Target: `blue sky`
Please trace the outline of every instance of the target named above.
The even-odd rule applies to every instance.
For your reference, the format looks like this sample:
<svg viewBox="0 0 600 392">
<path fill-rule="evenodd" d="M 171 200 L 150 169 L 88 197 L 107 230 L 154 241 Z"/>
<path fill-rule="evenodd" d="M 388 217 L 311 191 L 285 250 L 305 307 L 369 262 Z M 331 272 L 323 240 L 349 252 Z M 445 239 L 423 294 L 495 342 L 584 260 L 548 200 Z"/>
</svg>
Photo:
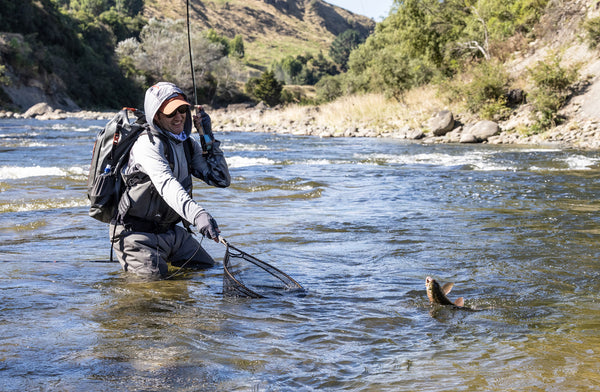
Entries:
<svg viewBox="0 0 600 392">
<path fill-rule="evenodd" d="M 394 0 L 323 0 L 326 2 L 344 8 L 357 14 L 368 16 L 378 22 L 388 16 Z"/>
</svg>

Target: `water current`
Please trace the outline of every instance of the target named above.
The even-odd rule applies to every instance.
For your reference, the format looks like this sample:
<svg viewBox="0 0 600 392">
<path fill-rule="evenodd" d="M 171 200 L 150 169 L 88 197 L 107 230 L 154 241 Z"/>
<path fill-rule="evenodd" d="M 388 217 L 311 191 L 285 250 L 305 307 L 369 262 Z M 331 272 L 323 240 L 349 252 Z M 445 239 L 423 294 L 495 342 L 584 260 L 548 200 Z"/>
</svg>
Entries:
<svg viewBox="0 0 600 392">
<path fill-rule="evenodd" d="M 216 219 L 226 240 L 289 274 L 306 288 L 305 295 L 286 294 L 257 299 L 223 297 L 222 265 L 206 271 L 180 271 L 172 280 L 139 283 L 122 272 L 118 263 L 109 263 L 108 226 L 88 217 L 85 188 L 94 137 L 106 121 L 64 120 L 60 121 L 0 120 L 0 390 L 5 391 L 458 391 L 600 391 L 600 154 L 545 146 L 430 145 L 391 139 L 321 138 L 271 134 L 225 132 L 218 135 L 230 165 L 232 187 L 220 190 L 195 182 L 194 196 Z M 424 285 L 427 276 L 455 284 L 449 298 L 464 297 L 468 310 L 430 307 Z M 219 263 L 226 251 L 222 245 L 204 239 L 203 244 Z"/>
</svg>

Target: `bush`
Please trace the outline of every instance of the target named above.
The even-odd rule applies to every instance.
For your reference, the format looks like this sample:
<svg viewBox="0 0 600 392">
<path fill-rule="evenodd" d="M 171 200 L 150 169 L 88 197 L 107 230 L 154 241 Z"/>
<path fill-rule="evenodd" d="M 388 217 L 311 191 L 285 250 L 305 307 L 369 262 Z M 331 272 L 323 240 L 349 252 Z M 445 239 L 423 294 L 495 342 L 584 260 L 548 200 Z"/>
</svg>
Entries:
<svg viewBox="0 0 600 392">
<path fill-rule="evenodd" d="M 230 55 L 242 59 L 245 55 L 245 50 L 244 46 L 243 37 L 239 34 L 235 36 L 233 40 L 231 40 L 229 44 L 230 48 Z"/>
<path fill-rule="evenodd" d="M 0 65 L 0 85 L 10 85 L 11 83 L 11 79 L 6 74 L 6 66 L 1 64 Z"/>
<path fill-rule="evenodd" d="M 456 77 L 450 82 L 442 84 L 442 88 L 449 99 L 452 100 L 462 101 L 468 111 L 485 119 L 499 119 L 504 117 L 508 114 L 507 99 L 507 94 L 511 80 L 504 68 L 502 64 L 494 61 L 486 61 L 476 65 L 463 74 Z M 469 81 L 464 82 L 465 75 L 471 75 Z"/>
<path fill-rule="evenodd" d="M 600 17 L 595 17 L 588 20 L 584 22 L 583 27 L 586 33 L 586 39 L 590 48 L 595 50 L 600 42 Z"/>
<path fill-rule="evenodd" d="M 317 90 L 317 94 L 316 98 L 318 102 L 323 103 L 332 101 L 339 97 L 343 95 L 342 84 L 340 80 L 340 76 L 326 76 L 321 79 L 316 85 Z"/>
<path fill-rule="evenodd" d="M 528 95 L 536 116 L 535 120 L 538 130 L 543 130 L 556 125 L 559 119 L 557 112 L 565 103 L 571 92 L 573 84 L 579 79 L 579 66 L 573 66 L 565 68 L 560 65 L 561 57 L 552 53 L 546 59 L 539 62 L 533 67 L 528 69 L 528 75 L 532 82 L 533 86 Z"/>
<path fill-rule="evenodd" d="M 288 85 L 314 85 L 323 77 L 329 75 L 334 75 L 338 73 L 337 68 L 334 63 L 325 58 L 321 51 L 317 56 L 309 53 L 302 55 L 292 56 L 288 56 L 278 61 L 274 61 L 271 68 L 278 80 Z"/>
</svg>

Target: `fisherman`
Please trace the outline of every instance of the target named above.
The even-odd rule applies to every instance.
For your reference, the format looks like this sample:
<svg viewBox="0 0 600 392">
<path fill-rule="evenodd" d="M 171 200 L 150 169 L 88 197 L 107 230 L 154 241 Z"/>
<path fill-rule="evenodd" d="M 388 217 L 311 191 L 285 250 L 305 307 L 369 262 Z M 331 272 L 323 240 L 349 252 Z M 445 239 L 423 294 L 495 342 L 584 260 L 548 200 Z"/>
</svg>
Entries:
<svg viewBox="0 0 600 392">
<path fill-rule="evenodd" d="M 129 160 L 121 172 L 126 188 L 120 200 L 117 218 L 111 222 L 110 235 L 114 251 L 123 269 L 149 279 L 165 278 L 168 270 L 168 262 L 177 267 L 210 268 L 216 263 L 192 235 L 188 225 L 193 224 L 204 236 L 217 242 L 220 230 L 215 220 L 202 206 L 192 199 L 192 175 L 212 186 L 224 188 L 230 186 L 230 176 L 226 160 L 220 148 L 220 142 L 213 137 L 208 114 L 201 109 L 199 115 L 191 116 L 191 106 L 182 90 L 172 83 L 160 82 L 149 88 L 145 95 L 144 109 L 150 129 L 141 133 L 131 149 Z M 202 139 L 202 144 L 191 137 L 192 121 L 197 129 L 202 131 L 208 140 Z M 177 223 L 183 222 L 184 228 Z"/>
</svg>

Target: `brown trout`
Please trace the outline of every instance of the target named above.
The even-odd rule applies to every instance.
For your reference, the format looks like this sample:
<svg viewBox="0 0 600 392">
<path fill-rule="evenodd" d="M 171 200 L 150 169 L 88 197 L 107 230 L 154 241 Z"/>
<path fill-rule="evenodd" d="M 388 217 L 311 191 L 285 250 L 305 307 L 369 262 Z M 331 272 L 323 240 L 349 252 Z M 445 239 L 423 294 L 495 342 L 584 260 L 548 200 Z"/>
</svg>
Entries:
<svg viewBox="0 0 600 392">
<path fill-rule="evenodd" d="M 442 286 L 440 286 L 436 280 L 428 276 L 425 283 L 427 294 L 431 304 L 444 305 L 450 305 L 458 307 L 464 307 L 464 301 L 462 297 L 458 298 L 456 301 L 452 302 L 448 299 L 446 295 L 450 292 L 454 284 L 455 283 L 447 283 Z"/>
</svg>

